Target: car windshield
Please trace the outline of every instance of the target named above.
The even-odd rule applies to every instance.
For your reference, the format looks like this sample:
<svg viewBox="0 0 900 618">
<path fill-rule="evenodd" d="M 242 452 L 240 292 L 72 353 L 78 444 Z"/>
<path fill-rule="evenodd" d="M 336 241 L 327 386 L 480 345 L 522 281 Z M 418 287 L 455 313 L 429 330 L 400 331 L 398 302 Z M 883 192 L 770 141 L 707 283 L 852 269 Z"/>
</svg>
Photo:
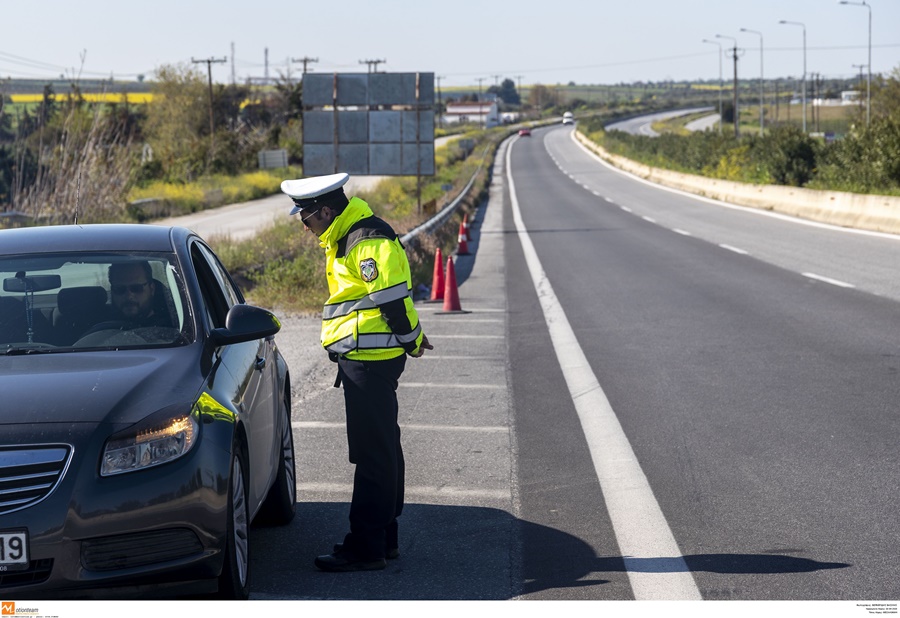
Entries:
<svg viewBox="0 0 900 618">
<path fill-rule="evenodd" d="M 184 293 L 183 281 L 173 254 L 149 253 L 71 253 L 62 254 L 21 255 L 0 258 L 0 354 L 6 355 L 154 347 L 183 345 L 192 340 L 193 331 Z"/>
</svg>

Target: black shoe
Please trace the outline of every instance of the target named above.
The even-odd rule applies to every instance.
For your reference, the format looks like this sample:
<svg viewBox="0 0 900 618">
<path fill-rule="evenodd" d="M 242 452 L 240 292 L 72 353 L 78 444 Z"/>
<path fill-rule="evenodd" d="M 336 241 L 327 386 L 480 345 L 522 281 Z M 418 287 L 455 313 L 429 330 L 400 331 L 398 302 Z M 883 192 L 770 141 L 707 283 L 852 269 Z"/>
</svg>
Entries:
<svg viewBox="0 0 900 618">
<path fill-rule="evenodd" d="M 392 548 L 385 548 L 385 559 L 392 560 L 397 559 L 401 556 L 399 550 L 396 546 Z M 343 551 L 343 543 L 338 543 L 333 546 L 333 550 L 335 553 L 339 553 Z"/>
<path fill-rule="evenodd" d="M 336 551 L 331 554 L 319 556 L 315 559 L 314 563 L 316 567 L 323 571 L 332 572 L 344 572 L 363 571 L 380 570 L 386 568 L 386 562 L 384 558 L 380 558 L 375 560 L 364 560 L 355 555 L 348 552 L 340 551 Z"/>
</svg>

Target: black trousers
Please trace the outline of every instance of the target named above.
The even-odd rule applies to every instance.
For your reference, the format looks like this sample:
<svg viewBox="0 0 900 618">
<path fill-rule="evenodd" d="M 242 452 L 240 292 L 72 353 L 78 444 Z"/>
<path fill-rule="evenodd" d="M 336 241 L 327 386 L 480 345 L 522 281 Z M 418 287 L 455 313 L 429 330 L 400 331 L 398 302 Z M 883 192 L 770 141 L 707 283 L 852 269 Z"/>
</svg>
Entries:
<svg viewBox="0 0 900 618">
<path fill-rule="evenodd" d="M 355 465 L 354 484 L 349 516 L 350 532 L 344 540 L 345 547 L 364 558 L 372 560 L 385 557 L 385 546 L 397 547 L 397 518 L 401 513 L 404 502 L 405 463 L 401 446 L 396 389 L 400 376 L 405 368 L 406 356 L 402 355 L 394 359 L 377 361 L 359 361 L 342 358 L 338 360 L 339 374 L 344 390 L 346 421 L 350 462 Z"/>
</svg>

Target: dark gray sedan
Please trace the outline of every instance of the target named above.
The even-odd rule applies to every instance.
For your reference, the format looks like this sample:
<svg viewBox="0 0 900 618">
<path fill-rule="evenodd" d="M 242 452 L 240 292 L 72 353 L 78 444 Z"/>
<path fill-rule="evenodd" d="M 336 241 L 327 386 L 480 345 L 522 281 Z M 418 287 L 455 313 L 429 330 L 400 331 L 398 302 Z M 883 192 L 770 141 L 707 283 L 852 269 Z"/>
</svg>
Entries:
<svg viewBox="0 0 900 618">
<path fill-rule="evenodd" d="M 271 312 L 246 304 L 240 290 L 205 242 L 187 229 L 146 225 L 89 225 L 0 230 L 0 599 L 167 597 L 201 593 L 240 599 L 249 597 L 249 525 L 255 520 L 284 525 L 294 518 L 295 478 L 288 368 L 273 339 L 281 324 Z"/>
</svg>

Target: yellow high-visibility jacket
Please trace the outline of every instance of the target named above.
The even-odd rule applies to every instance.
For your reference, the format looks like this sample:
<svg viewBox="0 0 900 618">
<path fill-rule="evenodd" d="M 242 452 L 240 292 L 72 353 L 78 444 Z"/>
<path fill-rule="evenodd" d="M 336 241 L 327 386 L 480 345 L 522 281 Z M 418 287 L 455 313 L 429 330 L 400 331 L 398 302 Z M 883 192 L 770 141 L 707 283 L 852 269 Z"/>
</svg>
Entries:
<svg viewBox="0 0 900 618">
<path fill-rule="evenodd" d="M 355 360 L 385 360 L 409 353 L 417 353 L 424 337 L 411 295 L 412 287 L 409 265 L 405 251 L 396 233 L 387 223 L 375 216 L 366 202 L 355 196 L 320 237 L 320 245 L 325 249 L 327 278 L 330 296 L 324 307 L 321 337 L 322 346 L 329 352 Z"/>
</svg>

